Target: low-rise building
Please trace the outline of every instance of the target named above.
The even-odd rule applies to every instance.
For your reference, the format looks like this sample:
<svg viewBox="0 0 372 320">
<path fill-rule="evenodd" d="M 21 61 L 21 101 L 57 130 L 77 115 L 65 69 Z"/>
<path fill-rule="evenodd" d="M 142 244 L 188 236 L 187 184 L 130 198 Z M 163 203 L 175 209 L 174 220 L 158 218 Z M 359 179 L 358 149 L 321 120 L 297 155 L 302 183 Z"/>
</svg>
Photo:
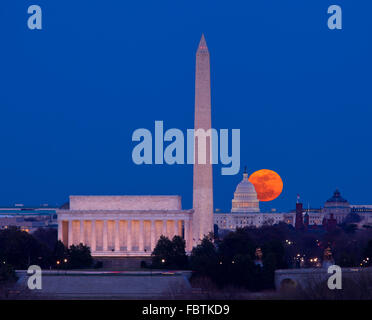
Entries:
<svg viewBox="0 0 372 320">
<path fill-rule="evenodd" d="M 22 205 L 17 205 L 13 207 L 0 207 L 0 230 L 8 228 L 11 226 L 15 226 L 20 228 L 21 230 L 32 233 L 39 228 L 43 227 L 56 228 L 56 230 L 58 226 L 57 221 L 57 217 L 56 208 L 46 206 L 40 207 L 26 207 Z"/>
</svg>

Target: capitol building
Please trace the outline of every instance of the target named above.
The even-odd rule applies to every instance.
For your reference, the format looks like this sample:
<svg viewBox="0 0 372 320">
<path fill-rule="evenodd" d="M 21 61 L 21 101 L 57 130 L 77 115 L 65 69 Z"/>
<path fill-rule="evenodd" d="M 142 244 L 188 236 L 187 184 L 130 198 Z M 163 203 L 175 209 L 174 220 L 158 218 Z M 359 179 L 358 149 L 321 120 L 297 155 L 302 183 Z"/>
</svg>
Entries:
<svg viewBox="0 0 372 320">
<path fill-rule="evenodd" d="M 232 201 L 231 212 L 228 213 L 214 212 L 214 224 L 217 225 L 219 230 L 228 230 L 232 231 L 238 228 L 249 227 L 254 227 L 258 228 L 264 225 L 273 225 L 282 222 L 295 226 L 296 224 L 296 210 L 285 212 L 277 212 L 274 210 L 271 212 L 260 212 L 258 196 L 254 186 L 248 179 L 248 174 L 245 170 L 242 181 L 237 186 Z M 327 200 L 322 208 L 312 209 L 304 209 L 300 211 L 302 221 L 313 227 L 319 226 L 323 226 L 331 219 L 336 224 L 341 224 L 350 213 L 357 214 L 361 219 L 359 226 L 367 225 L 372 227 L 372 205 L 353 205 L 343 198 L 339 190 L 335 190 L 333 196 Z"/>
<path fill-rule="evenodd" d="M 287 212 L 289 213 L 280 213 L 274 212 L 266 213 L 260 212 L 259 203 L 254 185 L 248 180 L 248 174 L 245 169 L 243 174 L 243 178 L 236 188 L 232 202 L 231 213 L 224 213 L 214 212 L 214 222 L 218 227 L 219 229 L 228 230 L 235 230 L 236 228 L 251 227 L 260 227 L 265 224 L 276 224 L 280 222 L 283 222 L 294 225 L 295 219 L 295 213 Z"/>
</svg>

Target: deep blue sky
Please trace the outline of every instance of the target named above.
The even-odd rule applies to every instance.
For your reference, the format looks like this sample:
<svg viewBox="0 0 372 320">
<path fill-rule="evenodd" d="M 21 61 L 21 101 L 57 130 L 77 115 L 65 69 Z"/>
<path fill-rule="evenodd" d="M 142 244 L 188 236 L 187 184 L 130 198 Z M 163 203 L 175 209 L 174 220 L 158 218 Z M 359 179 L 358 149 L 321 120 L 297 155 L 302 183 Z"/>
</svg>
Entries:
<svg viewBox="0 0 372 320">
<path fill-rule="evenodd" d="M 298 192 L 306 205 L 319 206 L 338 188 L 351 203 L 371 203 L 372 159 L 372 2 L 359 0 L 258 0 L 253 1 L 181 0 L 136 1 L 6 0 L 1 2 L 0 15 L 1 44 L 0 57 L 0 205 L 19 203 L 38 205 L 42 203 L 61 204 L 72 194 L 181 194 L 185 209 L 192 206 L 192 166 L 137 166 L 132 163 L 131 154 L 134 144 L 130 138 L 136 128 L 153 128 L 155 120 L 163 120 L 166 129 L 174 127 L 184 130 L 193 127 L 195 50 L 203 31 L 211 53 L 212 91 L 212 121 L 215 128 L 241 128 L 241 165 L 247 164 L 249 172 L 265 168 L 277 171 L 285 181 L 282 195 L 268 205 L 284 210 L 293 208 Z M 220 168 L 216 166 L 214 177 L 215 207 L 230 210 L 234 190 L 242 175 L 220 176 Z M 340 4 L 343 10 L 343 31 L 332 31 L 327 28 L 327 7 L 332 4 Z M 32 31 L 27 28 L 27 7 L 36 3 L 43 8 L 43 31 Z"/>
</svg>

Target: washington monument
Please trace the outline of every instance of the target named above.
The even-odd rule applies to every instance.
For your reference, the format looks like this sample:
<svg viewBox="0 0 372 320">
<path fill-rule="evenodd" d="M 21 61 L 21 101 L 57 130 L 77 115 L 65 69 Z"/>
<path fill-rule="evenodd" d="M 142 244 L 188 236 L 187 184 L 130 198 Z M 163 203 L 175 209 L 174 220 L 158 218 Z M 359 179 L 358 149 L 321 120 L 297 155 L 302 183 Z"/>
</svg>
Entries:
<svg viewBox="0 0 372 320">
<path fill-rule="evenodd" d="M 206 235 L 213 231 L 213 178 L 212 165 L 210 157 L 211 135 L 206 144 L 206 164 L 200 164 L 198 160 L 198 139 L 195 139 L 195 147 L 194 145 L 195 159 L 193 177 L 193 208 L 194 210 L 192 228 L 193 242 L 194 247 Z M 198 129 L 203 129 L 206 131 L 212 128 L 211 123 L 211 98 L 210 75 L 210 57 L 204 35 L 202 35 L 196 54 L 195 94 L 195 121 L 194 128 L 196 133 Z"/>
</svg>

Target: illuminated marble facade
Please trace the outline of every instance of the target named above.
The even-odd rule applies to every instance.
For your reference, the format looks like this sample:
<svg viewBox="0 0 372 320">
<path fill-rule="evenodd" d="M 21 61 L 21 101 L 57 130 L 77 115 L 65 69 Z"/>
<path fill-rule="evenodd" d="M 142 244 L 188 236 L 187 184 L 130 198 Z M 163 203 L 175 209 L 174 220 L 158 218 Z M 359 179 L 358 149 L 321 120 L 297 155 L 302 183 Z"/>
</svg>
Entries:
<svg viewBox="0 0 372 320">
<path fill-rule="evenodd" d="M 69 209 L 58 209 L 58 238 L 67 246 L 82 243 L 90 247 L 93 256 L 145 256 L 150 255 L 161 235 L 171 238 L 176 235 L 183 237 L 186 243 L 186 249 L 191 251 L 192 243 L 191 232 L 192 210 L 181 210 L 181 198 L 177 196 L 70 196 Z"/>
</svg>

